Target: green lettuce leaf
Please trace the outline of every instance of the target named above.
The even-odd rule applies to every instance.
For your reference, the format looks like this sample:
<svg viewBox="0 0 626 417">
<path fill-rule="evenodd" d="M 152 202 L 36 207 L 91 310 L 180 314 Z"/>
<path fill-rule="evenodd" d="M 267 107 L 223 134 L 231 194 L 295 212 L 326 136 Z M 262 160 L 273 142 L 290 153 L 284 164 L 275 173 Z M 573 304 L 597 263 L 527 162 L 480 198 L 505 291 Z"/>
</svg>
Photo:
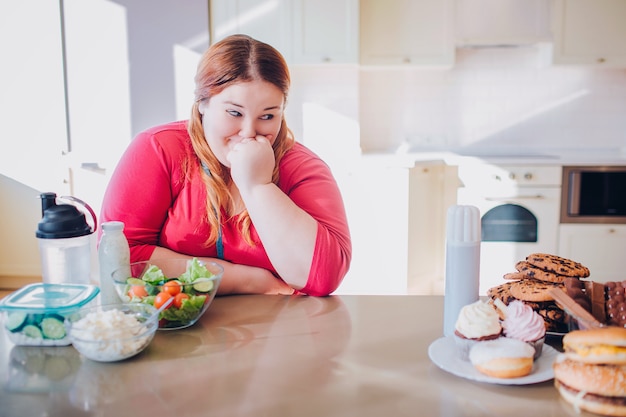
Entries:
<svg viewBox="0 0 626 417">
<path fill-rule="evenodd" d="M 192 283 L 196 280 L 200 278 L 209 278 L 213 276 L 211 272 L 194 257 L 187 264 L 187 268 L 185 272 L 179 276 L 178 280 L 184 283 Z"/>
<path fill-rule="evenodd" d="M 155 265 L 151 265 L 144 273 L 142 276 L 142 280 L 150 284 L 154 285 L 158 285 L 165 281 L 166 278 L 162 271 L 159 267 Z"/>
</svg>

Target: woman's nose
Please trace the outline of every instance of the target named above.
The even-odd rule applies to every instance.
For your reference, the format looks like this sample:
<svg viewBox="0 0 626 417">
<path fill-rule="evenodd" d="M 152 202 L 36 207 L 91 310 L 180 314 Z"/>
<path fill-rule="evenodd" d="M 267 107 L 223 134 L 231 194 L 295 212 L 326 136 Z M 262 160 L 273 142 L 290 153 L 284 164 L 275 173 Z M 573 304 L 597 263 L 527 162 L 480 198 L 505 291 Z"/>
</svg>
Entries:
<svg viewBox="0 0 626 417">
<path fill-rule="evenodd" d="M 252 138 L 256 137 L 256 133 L 255 122 L 254 120 L 246 119 L 245 118 L 242 122 L 239 134 L 242 138 Z"/>
</svg>

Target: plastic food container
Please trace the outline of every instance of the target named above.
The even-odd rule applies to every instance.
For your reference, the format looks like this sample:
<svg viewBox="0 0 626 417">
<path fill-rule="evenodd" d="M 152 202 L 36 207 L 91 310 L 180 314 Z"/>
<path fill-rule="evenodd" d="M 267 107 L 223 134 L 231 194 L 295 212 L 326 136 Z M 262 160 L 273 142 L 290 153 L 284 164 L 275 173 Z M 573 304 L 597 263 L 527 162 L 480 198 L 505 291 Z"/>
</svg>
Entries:
<svg viewBox="0 0 626 417">
<path fill-rule="evenodd" d="M 65 284 L 37 283 L 25 286 L 12 294 L 0 300 L 0 312 L 2 312 L 3 325 L 9 338 L 15 345 L 28 346 L 66 346 L 71 344 L 64 323 L 66 317 L 92 301 L 99 292 L 99 288 L 93 285 L 79 284 Z"/>
</svg>

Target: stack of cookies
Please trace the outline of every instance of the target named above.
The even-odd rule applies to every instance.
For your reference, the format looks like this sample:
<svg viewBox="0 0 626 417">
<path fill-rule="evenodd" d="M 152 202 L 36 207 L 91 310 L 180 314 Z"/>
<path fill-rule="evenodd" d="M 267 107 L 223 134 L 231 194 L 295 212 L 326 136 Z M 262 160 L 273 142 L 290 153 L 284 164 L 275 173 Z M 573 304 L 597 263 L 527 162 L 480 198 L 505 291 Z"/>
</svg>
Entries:
<svg viewBox="0 0 626 417">
<path fill-rule="evenodd" d="M 566 291 L 565 282 L 568 278 L 577 280 L 588 277 L 590 273 L 589 269 L 580 263 L 556 255 L 541 253 L 532 253 L 523 260 L 516 263 L 514 272 L 507 273 L 502 277 L 507 281 L 499 286 L 490 288 L 487 293 L 492 300 L 499 299 L 507 305 L 513 300 L 520 300 L 529 305 L 544 318 L 547 332 L 563 333 L 568 331 L 565 312 L 557 305 L 553 297 L 549 294 L 549 290 L 555 287 Z"/>
</svg>

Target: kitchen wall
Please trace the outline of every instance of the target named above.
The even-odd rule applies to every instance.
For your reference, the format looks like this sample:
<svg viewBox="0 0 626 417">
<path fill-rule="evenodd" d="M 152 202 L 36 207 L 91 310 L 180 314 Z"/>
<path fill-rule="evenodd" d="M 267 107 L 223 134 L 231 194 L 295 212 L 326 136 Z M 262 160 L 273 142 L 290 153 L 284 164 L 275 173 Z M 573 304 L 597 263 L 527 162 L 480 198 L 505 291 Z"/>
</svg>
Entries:
<svg viewBox="0 0 626 417">
<path fill-rule="evenodd" d="M 577 146 L 585 148 L 608 148 L 625 146 L 626 140 L 626 70 L 620 69 L 593 70 L 582 67 L 552 66 L 549 62 L 549 44 L 522 47 L 463 49 L 457 49 L 457 63 L 452 69 L 444 71 L 406 71 L 402 72 L 374 71 L 361 73 L 361 124 L 363 131 L 361 145 L 366 150 L 378 150 L 396 147 L 404 141 L 417 148 L 484 148 L 488 146 L 504 150 L 522 151 L 531 148 L 565 148 Z M 381 119 L 386 123 L 369 123 Z M 368 124 L 375 134 L 369 134 Z"/>
<path fill-rule="evenodd" d="M 401 150 L 455 150 L 461 153 L 482 154 L 550 154 L 564 152 L 598 153 L 615 152 L 626 154 L 626 75 L 626 69 L 593 69 L 581 66 L 555 66 L 550 63 L 550 44 L 512 47 L 457 48 L 456 65 L 451 69 L 382 68 L 366 69 L 355 66 L 292 67 L 293 86 L 287 111 L 289 124 L 299 139 L 317 151 L 340 170 L 361 153 L 387 153 Z M 320 123 L 330 118 L 334 123 Z"/>
<path fill-rule="evenodd" d="M 0 276 L 11 277 L 21 276 L 26 277 L 40 276 L 41 272 L 37 240 L 35 236 L 37 224 L 41 218 L 41 201 L 39 197 L 39 191 L 26 186 L 6 176 L 0 175 L 0 195 L 2 199 L 0 206 L 0 237 L 3 241 L 0 245 Z M 10 283 L 0 280 L 0 288 L 20 285 L 12 279 Z"/>
</svg>

